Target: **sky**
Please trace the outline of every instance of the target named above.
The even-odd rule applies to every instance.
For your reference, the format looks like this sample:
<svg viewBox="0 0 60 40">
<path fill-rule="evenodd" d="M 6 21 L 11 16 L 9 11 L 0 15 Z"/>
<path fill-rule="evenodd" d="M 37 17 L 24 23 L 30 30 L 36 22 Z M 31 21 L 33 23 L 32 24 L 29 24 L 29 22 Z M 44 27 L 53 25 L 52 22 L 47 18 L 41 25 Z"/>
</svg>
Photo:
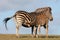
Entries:
<svg viewBox="0 0 60 40">
<path fill-rule="evenodd" d="M 60 35 L 60 0 L 0 0 L 0 34 L 16 34 L 16 27 L 15 23 L 13 19 L 9 20 L 7 24 L 8 30 L 9 31 L 6 31 L 3 20 L 8 17 L 10 17 L 14 15 L 16 11 L 17 12 L 19 10 L 27 11 L 28 12 L 32 12 L 36 10 L 38 8 L 47 7 L 51 7 L 52 9 L 53 21 L 49 21 L 49 25 L 48 30 L 49 28 L 48 33 L 49 34 L 51 34 Z M 19 34 L 31 34 L 31 28 L 26 28 L 22 26 L 21 25 L 19 32 Z M 42 26 L 41 28 L 40 31 L 41 29 L 41 34 L 46 34 L 45 30 Z"/>
</svg>

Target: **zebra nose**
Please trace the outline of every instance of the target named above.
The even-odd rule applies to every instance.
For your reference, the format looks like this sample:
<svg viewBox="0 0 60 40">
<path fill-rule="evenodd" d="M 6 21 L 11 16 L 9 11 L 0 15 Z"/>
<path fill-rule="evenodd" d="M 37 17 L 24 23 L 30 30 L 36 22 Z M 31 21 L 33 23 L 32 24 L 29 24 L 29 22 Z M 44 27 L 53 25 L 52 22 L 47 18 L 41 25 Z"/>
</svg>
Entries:
<svg viewBox="0 0 60 40">
<path fill-rule="evenodd" d="M 52 21 L 53 21 L 53 17 L 52 19 L 49 20 Z"/>
</svg>

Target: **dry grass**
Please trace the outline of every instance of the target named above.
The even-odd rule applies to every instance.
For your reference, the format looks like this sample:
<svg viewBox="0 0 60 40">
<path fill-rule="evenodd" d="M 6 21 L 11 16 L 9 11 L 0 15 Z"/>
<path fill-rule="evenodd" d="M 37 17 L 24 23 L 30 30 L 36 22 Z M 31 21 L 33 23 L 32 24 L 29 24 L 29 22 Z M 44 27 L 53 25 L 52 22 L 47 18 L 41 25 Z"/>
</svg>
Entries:
<svg viewBox="0 0 60 40">
<path fill-rule="evenodd" d="M 20 38 L 17 38 L 15 34 L 0 34 L 0 40 L 60 40 L 60 36 L 54 36 L 56 35 L 52 36 L 54 35 L 49 35 L 49 37 L 47 38 L 44 36 L 39 36 L 39 38 L 33 38 L 31 37 L 33 36 L 29 35 L 24 34 L 26 35 L 20 35 Z"/>
</svg>

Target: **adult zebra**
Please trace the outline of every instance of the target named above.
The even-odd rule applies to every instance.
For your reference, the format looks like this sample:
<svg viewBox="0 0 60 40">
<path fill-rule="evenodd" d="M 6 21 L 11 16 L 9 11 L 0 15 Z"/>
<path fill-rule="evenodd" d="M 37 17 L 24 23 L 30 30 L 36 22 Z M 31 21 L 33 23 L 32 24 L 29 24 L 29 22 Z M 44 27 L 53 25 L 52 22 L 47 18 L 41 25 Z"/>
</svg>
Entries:
<svg viewBox="0 0 60 40">
<path fill-rule="evenodd" d="M 18 30 L 19 30 L 19 26 L 21 27 L 23 25 L 25 24 L 26 25 L 27 24 L 28 27 L 30 27 L 30 21 L 32 23 L 34 22 L 35 16 L 34 15 L 36 14 L 34 14 L 32 12 L 33 16 L 31 16 L 28 12 L 25 11 L 17 11 L 15 14 L 15 15 L 13 15 L 12 17 L 8 17 L 4 19 L 4 22 L 5 22 L 5 26 L 7 30 L 7 25 L 6 25 L 8 20 L 10 20 L 11 18 L 14 18 L 15 21 L 16 23 L 16 36 L 19 37 Z M 33 16 L 34 16 L 34 17 Z M 32 19 L 31 19 L 32 18 Z"/>
</svg>

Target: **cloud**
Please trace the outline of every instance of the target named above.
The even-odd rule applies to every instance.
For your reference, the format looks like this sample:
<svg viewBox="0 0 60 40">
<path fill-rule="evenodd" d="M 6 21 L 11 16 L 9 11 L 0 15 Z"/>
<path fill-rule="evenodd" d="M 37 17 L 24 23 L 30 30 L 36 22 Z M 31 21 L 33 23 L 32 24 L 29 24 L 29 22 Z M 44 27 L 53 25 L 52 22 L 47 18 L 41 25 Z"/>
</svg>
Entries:
<svg viewBox="0 0 60 40">
<path fill-rule="evenodd" d="M 1 0 L 0 3 L 0 11 L 5 11 L 14 9 L 14 10 L 18 8 L 25 6 L 23 5 L 27 5 L 32 1 L 26 0 Z"/>
<path fill-rule="evenodd" d="M 0 0 L 0 13 L 1 11 L 16 10 L 22 8 L 30 7 L 31 6 L 32 7 L 32 4 L 34 7 L 37 7 L 38 5 L 37 4 L 39 4 L 39 7 L 46 4 L 43 0 L 41 1 L 41 0 Z M 53 0 L 51 0 L 52 2 Z M 46 1 L 47 1 L 47 0 Z M 50 1 L 50 0 L 49 0 Z M 55 1 L 55 0 L 54 0 Z"/>
</svg>

